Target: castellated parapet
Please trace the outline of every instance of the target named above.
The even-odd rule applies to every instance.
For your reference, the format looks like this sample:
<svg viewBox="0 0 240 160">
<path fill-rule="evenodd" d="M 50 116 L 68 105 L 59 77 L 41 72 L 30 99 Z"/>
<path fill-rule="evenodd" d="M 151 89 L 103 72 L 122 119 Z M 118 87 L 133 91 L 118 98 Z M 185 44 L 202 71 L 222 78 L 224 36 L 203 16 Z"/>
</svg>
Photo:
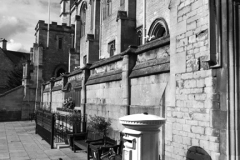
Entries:
<svg viewBox="0 0 240 160">
<path fill-rule="evenodd" d="M 58 25 L 57 22 L 52 22 L 49 27 L 50 29 L 50 31 L 65 32 L 70 32 L 74 33 L 75 27 L 75 25 L 67 26 L 67 24 L 66 23 L 62 23 L 62 25 Z M 45 30 L 49 29 L 48 28 L 48 23 L 44 23 L 46 22 L 42 20 L 39 20 L 35 28 L 36 32 L 40 29 Z"/>
</svg>

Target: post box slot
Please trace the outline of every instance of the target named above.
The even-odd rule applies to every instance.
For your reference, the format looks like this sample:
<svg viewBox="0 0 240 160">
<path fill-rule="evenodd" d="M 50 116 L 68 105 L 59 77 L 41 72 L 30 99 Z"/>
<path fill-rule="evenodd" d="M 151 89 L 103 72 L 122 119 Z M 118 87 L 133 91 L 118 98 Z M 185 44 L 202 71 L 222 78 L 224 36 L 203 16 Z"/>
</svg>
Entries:
<svg viewBox="0 0 240 160">
<path fill-rule="evenodd" d="M 135 147 L 136 139 L 133 137 L 128 137 L 124 136 L 123 139 L 125 140 L 124 145 L 125 146 L 128 148 L 135 149 Z"/>
</svg>

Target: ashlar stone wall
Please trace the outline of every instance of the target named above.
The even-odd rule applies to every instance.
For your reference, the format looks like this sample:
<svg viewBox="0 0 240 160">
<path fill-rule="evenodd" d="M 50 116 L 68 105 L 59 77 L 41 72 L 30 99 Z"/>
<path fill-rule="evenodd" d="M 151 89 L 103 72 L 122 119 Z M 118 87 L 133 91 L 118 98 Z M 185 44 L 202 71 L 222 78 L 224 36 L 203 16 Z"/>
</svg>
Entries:
<svg viewBox="0 0 240 160">
<path fill-rule="evenodd" d="M 53 91 L 52 94 L 52 104 L 51 109 L 53 112 L 56 111 L 57 108 L 61 108 L 64 101 L 64 91 L 63 93 L 61 89 L 59 90 Z"/>
</svg>

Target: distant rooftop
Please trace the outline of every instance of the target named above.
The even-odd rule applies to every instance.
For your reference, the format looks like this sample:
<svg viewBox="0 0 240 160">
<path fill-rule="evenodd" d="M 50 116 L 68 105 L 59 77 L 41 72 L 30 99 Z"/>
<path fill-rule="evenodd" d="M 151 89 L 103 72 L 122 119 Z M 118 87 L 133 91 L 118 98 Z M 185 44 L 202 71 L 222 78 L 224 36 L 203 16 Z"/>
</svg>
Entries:
<svg viewBox="0 0 240 160">
<path fill-rule="evenodd" d="M 21 59 L 28 60 L 30 60 L 30 53 L 16 51 L 4 50 L 0 47 L 0 48 L 11 61 L 15 64 L 19 63 Z"/>
</svg>

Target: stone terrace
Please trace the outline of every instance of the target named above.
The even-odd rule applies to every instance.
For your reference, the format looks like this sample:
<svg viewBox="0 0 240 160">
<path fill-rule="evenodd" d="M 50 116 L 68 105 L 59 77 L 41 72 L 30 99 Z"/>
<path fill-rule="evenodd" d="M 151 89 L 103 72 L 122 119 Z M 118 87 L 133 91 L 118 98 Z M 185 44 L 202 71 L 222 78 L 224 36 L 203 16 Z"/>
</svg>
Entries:
<svg viewBox="0 0 240 160">
<path fill-rule="evenodd" d="M 35 124 L 34 122 L 26 121 L 18 121 L 14 122 L 0 122 L 0 160 L 59 160 L 57 159 L 61 158 L 64 160 L 85 160 L 87 159 L 87 155 L 84 151 L 79 151 L 75 153 L 68 148 L 62 149 L 50 149 L 50 145 L 39 136 L 40 135 L 35 134 Z"/>
</svg>

